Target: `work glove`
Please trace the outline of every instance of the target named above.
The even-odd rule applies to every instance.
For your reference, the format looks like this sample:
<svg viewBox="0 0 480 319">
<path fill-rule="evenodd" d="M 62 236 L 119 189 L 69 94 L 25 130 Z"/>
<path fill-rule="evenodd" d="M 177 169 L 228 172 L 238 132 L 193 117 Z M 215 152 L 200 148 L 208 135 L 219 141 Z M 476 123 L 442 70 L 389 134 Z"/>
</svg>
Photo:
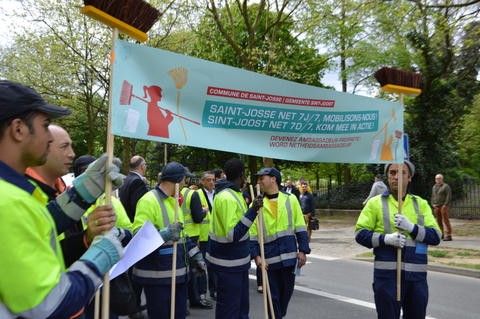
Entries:
<svg viewBox="0 0 480 319">
<path fill-rule="evenodd" d="M 125 236 L 125 230 L 115 227 L 105 235 L 96 236 L 93 241 L 90 247 L 80 258 L 80 260 L 86 260 L 92 262 L 97 268 L 102 275 L 108 272 L 117 262 L 123 258 L 123 249 L 121 241 Z"/>
<path fill-rule="evenodd" d="M 394 221 L 394 226 L 398 229 L 402 231 L 407 231 L 405 232 L 411 233 L 414 229 L 414 223 L 410 222 L 404 215 L 399 214 L 395 214 Z"/>
<path fill-rule="evenodd" d="M 105 192 L 105 174 L 107 174 L 110 181 L 112 181 L 112 190 L 116 190 L 123 185 L 123 180 L 127 177 L 120 173 L 120 168 L 122 164 L 121 160 L 117 158 L 114 158 L 111 165 L 105 168 L 108 156 L 104 155 L 89 165 L 86 171 L 74 180 L 73 184 L 78 194 L 88 203 L 92 203 Z"/>
<path fill-rule="evenodd" d="M 207 269 L 206 263 L 204 262 L 203 257 L 201 253 L 197 253 L 197 254 L 193 256 L 190 260 L 195 262 L 195 268 L 191 271 L 196 274 L 197 277 L 201 277 L 202 276 L 206 273 Z"/>
<path fill-rule="evenodd" d="M 390 245 L 395 247 L 398 248 L 402 248 L 405 246 L 406 242 L 406 235 L 402 233 L 395 233 L 393 234 L 386 234 L 384 238 L 384 241 L 386 245 Z"/>
<path fill-rule="evenodd" d="M 263 207 L 263 195 L 259 194 L 253 201 L 252 208 L 257 211 L 261 208 Z"/>
<path fill-rule="evenodd" d="M 171 224 L 167 227 L 160 230 L 159 231 L 160 234 L 165 243 L 171 240 L 174 241 L 179 241 L 181 237 L 181 232 L 184 228 L 183 224 L 179 222 L 176 222 Z"/>
</svg>

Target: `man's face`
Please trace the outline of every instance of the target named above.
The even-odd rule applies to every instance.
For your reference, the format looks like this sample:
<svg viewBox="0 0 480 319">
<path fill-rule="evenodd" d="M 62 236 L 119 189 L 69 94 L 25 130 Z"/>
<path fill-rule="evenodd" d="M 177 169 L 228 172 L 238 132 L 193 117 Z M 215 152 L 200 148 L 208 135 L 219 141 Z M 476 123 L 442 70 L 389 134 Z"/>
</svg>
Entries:
<svg viewBox="0 0 480 319">
<path fill-rule="evenodd" d="M 25 143 L 23 158 L 28 166 L 33 167 L 42 165 L 46 162 L 50 144 L 53 140 L 52 134 L 48 128 L 50 124 L 50 119 L 48 114 L 42 112 L 38 112 L 38 114 L 32 121 L 34 132 L 32 135 L 24 122 L 25 128 L 25 132 L 30 135 L 26 140 L 26 145 Z"/>
<path fill-rule="evenodd" d="M 215 178 L 214 174 L 207 174 L 203 177 L 205 178 L 201 180 L 201 183 L 206 190 L 210 192 L 211 192 L 214 187 L 215 183 Z"/>
<path fill-rule="evenodd" d="M 289 180 L 286 181 L 286 186 L 287 188 L 291 188 L 292 186 L 292 182 Z"/>
<path fill-rule="evenodd" d="M 72 148 L 72 142 L 67 132 L 61 128 L 53 125 L 50 129 L 53 137 L 53 141 L 50 145 L 50 149 L 45 166 L 51 174 L 57 176 L 55 177 L 60 177 L 68 173 L 74 158 L 75 154 Z"/>
<path fill-rule="evenodd" d="M 218 181 L 220 179 L 226 178 L 226 175 L 223 171 L 220 175 L 220 177 L 216 178 L 215 177 L 215 181 Z"/>
<path fill-rule="evenodd" d="M 304 192 L 308 191 L 308 186 L 306 184 L 302 184 L 302 191 Z"/>
<path fill-rule="evenodd" d="M 399 171 L 399 167 L 403 167 L 402 182 L 402 190 L 405 191 L 407 187 L 408 182 L 411 181 L 411 177 L 409 175 L 409 170 L 407 164 L 393 164 L 389 166 L 388 171 L 388 180 L 390 188 L 392 191 L 398 193 L 398 185 Z"/>
<path fill-rule="evenodd" d="M 435 181 L 437 185 L 441 185 L 443 183 L 443 179 L 442 175 L 436 175 L 435 177 Z"/>
<path fill-rule="evenodd" d="M 272 176 L 266 175 L 262 175 L 258 177 L 258 179 L 257 183 L 258 183 L 260 187 L 260 191 L 268 194 L 272 194 L 274 190 L 274 185 L 276 185 L 276 179 Z"/>
</svg>

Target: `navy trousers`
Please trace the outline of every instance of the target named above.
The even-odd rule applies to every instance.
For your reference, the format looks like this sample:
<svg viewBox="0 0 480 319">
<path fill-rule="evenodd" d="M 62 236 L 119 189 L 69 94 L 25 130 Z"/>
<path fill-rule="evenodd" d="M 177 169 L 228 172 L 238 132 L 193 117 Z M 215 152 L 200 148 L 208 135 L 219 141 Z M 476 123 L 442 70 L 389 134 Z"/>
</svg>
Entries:
<svg viewBox="0 0 480 319">
<path fill-rule="evenodd" d="M 171 285 L 154 285 L 144 284 L 144 291 L 147 303 L 147 310 L 148 318 L 161 319 L 170 319 L 171 299 Z M 176 284 L 175 305 L 175 319 L 186 319 L 188 282 L 183 282 L 185 283 Z"/>
<path fill-rule="evenodd" d="M 249 285 L 248 270 L 240 272 L 233 272 L 229 273 L 223 272 L 216 272 L 218 280 L 217 285 L 217 301 L 215 319 L 249 319 Z"/>
<path fill-rule="evenodd" d="M 207 273 L 201 277 L 198 277 L 198 288 L 199 294 L 206 294 L 207 290 L 207 275 L 208 273 L 208 289 L 210 294 L 213 294 L 217 292 L 217 276 L 215 272 L 209 266 L 207 269 Z M 206 258 L 206 253 L 207 241 L 200 241 L 200 250 L 204 259 Z"/>
<path fill-rule="evenodd" d="M 428 285 L 426 279 L 422 281 L 406 281 L 402 280 L 401 285 L 401 301 L 396 301 L 396 278 L 380 278 L 376 277 L 373 284 L 374 296 L 378 318 L 379 319 L 400 319 L 400 309 L 403 309 L 403 319 L 424 319 L 426 316 L 426 310 L 429 296 L 428 289 Z"/>
<path fill-rule="evenodd" d="M 288 305 L 294 290 L 295 282 L 295 274 L 293 274 L 294 266 L 286 267 L 276 270 L 268 270 L 267 273 L 272 299 L 273 306 L 275 315 L 275 319 L 280 319 L 286 316 Z M 271 318 L 270 310 L 269 312 L 268 310 L 269 318 Z M 265 286 L 263 289 L 265 290 Z"/>
<path fill-rule="evenodd" d="M 199 292 L 199 284 L 198 279 L 199 279 L 193 271 L 195 267 L 195 263 L 190 260 L 189 263 L 189 271 L 188 292 L 188 299 L 190 302 L 190 304 L 195 303 L 199 303 L 200 301 L 200 296 L 201 292 Z M 195 237 L 190 237 L 192 241 L 193 242 L 197 242 L 199 237 L 197 236 L 193 236 Z"/>
</svg>

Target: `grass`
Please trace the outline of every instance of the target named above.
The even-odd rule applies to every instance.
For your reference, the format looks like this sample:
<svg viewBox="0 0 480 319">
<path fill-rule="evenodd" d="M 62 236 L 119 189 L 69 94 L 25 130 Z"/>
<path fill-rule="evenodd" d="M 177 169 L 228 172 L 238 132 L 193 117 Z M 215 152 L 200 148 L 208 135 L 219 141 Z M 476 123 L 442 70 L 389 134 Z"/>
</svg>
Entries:
<svg viewBox="0 0 480 319">
<path fill-rule="evenodd" d="M 429 252 L 428 250 L 428 255 L 433 256 L 431 257 L 444 258 L 451 258 L 454 256 L 449 256 L 448 251 L 430 250 Z"/>
<path fill-rule="evenodd" d="M 445 265 L 457 267 L 464 268 L 480 270 L 480 265 L 476 264 L 466 264 L 451 262 L 447 263 Z"/>
</svg>

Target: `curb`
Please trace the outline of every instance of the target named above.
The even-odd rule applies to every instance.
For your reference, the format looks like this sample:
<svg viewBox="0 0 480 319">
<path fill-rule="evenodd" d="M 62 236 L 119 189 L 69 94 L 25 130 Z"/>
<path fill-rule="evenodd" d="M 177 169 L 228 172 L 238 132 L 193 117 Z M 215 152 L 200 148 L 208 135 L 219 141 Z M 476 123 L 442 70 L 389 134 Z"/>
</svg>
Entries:
<svg viewBox="0 0 480 319">
<path fill-rule="evenodd" d="M 464 268 L 451 266 L 428 264 L 428 270 L 430 271 L 434 271 L 438 272 L 458 275 L 470 277 L 475 278 L 480 278 L 480 270 Z M 373 262 L 374 258 L 359 257 L 357 258 L 353 258 L 351 259 L 356 260 L 368 262 Z"/>
</svg>

